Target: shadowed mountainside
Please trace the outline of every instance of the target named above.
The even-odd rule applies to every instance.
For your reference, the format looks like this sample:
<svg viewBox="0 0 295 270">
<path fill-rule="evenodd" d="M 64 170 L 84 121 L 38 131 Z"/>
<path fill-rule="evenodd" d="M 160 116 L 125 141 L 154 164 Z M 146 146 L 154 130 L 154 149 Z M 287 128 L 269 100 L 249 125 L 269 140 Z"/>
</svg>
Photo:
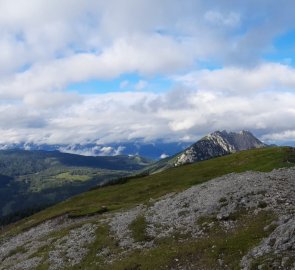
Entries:
<svg viewBox="0 0 295 270">
<path fill-rule="evenodd" d="M 133 174 L 150 164 L 150 161 L 137 156 L 92 157 L 82 156 L 57 152 L 12 150 L 2 150 L 0 153 L 0 217 L 3 223 L 7 223 L 27 215 L 72 196 L 88 190 L 93 187 L 106 182 Z"/>
</svg>

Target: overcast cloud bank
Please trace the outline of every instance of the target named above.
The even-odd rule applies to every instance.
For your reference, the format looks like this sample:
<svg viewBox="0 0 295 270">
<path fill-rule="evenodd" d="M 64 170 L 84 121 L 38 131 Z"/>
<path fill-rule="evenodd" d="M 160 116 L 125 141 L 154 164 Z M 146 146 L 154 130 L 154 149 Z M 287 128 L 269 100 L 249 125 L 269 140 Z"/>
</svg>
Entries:
<svg viewBox="0 0 295 270">
<path fill-rule="evenodd" d="M 142 138 L 147 141 L 161 138 L 170 141 L 193 141 L 205 134 L 218 129 L 240 130 L 248 129 L 267 141 L 295 140 L 294 118 L 295 114 L 295 72 L 292 53 L 288 54 L 287 46 L 295 47 L 288 37 L 284 38 L 295 27 L 295 18 L 293 14 L 295 3 L 289 0 L 277 1 L 220 1 L 168 0 L 159 1 L 151 0 L 106 1 L 56 0 L 49 1 L 31 0 L 2 0 L 0 4 L 0 143 L 32 142 L 37 143 L 59 144 L 96 142 L 100 144 Z M 124 78 L 116 91 L 102 94 L 100 89 L 90 95 L 77 90 L 69 91 L 67 87 L 72 84 L 92 80 L 113 80 L 127 74 L 137 74 L 140 78 L 133 86 Z M 157 89 L 146 90 L 150 79 L 159 76 L 171 81 L 171 88 L 161 92 Z M 282 37 L 282 48 L 275 42 Z"/>
</svg>

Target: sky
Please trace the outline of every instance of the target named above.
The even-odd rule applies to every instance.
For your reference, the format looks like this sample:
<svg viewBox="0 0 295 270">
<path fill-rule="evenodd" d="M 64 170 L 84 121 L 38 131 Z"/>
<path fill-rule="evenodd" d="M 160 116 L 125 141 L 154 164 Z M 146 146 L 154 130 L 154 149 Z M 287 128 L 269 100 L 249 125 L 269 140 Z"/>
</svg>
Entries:
<svg viewBox="0 0 295 270">
<path fill-rule="evenodd" d="M 129 141 L 140 139 L 148 142 L 160 139 L 166 141 L 193 141 L 210 132 L 226 129 L 230 131 L 249 130 L 266 142 L 282 143 L 295 140 L 295 2 L 291 0 L 214 0 L 49 0 L 0 0 L 0 144 L 27 142 L 41 144 L 69 144 L 94 142 L 98 144 Z"/>
</svg>

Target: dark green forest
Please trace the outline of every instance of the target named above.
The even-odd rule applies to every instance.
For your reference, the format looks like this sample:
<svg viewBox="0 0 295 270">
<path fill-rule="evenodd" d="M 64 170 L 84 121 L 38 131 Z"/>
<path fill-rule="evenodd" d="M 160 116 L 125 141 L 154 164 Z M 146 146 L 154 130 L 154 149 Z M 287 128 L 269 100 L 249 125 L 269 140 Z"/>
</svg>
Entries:
<svg viewBox="0 0 295 270">
<path fill-rule="evenodd" d="M 56 151 L 49 152 L 43 151 L 3 150 L 0 153 L 0 224 L 8 224 L 70 197 L 80 193 L 123 177 L 129 176 L 138 172 L 150 164 L 150 161 L 137 156 L 92 157 L 63 153 Z"/>
</svg>

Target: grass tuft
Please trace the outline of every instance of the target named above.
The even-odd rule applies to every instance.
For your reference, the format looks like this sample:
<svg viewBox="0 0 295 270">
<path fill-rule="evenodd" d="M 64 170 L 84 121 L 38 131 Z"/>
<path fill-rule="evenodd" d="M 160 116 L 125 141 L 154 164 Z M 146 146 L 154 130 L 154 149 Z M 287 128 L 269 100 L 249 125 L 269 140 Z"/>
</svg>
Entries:
<svg viewBox="0 0 295 270">
<path fill-rule="evenodd" d="M 147 234 L 147 225 L 148 225 L 144 216 L 143 215 L 139 215 L 129 226 L 129 228 L 132 232 L 133 239 L 137 242 L 150 241 L 151 239 Z"/>
</svg>

